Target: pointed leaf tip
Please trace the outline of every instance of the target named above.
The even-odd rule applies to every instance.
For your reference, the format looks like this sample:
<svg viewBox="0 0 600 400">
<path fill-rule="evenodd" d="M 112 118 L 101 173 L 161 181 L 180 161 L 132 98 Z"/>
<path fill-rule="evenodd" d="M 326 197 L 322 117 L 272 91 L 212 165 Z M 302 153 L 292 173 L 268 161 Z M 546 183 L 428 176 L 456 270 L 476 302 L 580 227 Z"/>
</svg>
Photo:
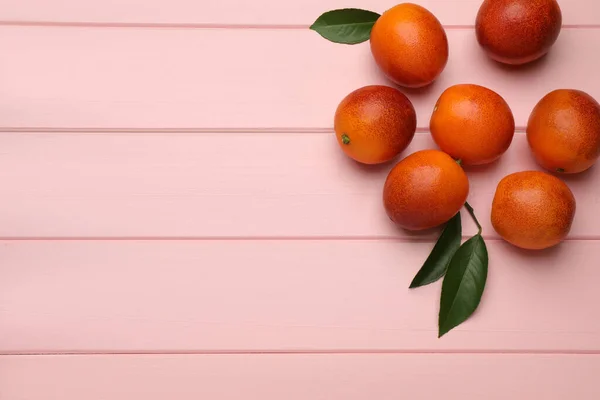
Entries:
<svg viewBox="0 0 600 400">
<path fill-rule="evenodd" d="M 480 302 L 486 284 L 488 269 L 488 253 L 483 237 L 478 234 L 470 239 L 461 246 L 452 258 L 447 270 L 443 283 L 440 303 L 439 322 L 439 339 L 443 336 L 467 320 L 476 310 Z"/>
</svg>

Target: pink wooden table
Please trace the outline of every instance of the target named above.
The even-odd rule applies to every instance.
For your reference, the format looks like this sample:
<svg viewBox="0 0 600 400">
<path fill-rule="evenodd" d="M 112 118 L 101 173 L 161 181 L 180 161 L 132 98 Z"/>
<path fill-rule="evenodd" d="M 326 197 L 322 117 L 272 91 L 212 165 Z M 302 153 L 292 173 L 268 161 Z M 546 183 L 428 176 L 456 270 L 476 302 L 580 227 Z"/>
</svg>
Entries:
<svg viewBox="0 0 600 400">
<path fill-rule="evenodd" d="M 419 129 L 409 151 L 434 146 L 426 129 L 433 103 L 446 87 L 464 81 L 488 86 L 503 95 L 514 111 L 519 133 L 501 163 L 469 173 L 472 187 L 471 202 L 483 221 L 491 259 L 487 288 L 479 311 L 467 322 L 440 340 L 436 336 L 440 283 L 413 292 L 405 288 L 432 246 L 432 237 L 417 241 L 396 229 L 384 215 L 380 192 L 389 167 L 362 169 L 340 153 L 331 130 L 336 105 L 349 92 L 365 84 L 387 83 L 374 65 L 367 44 L 350 47 L 329 43 L 307 27 L 327 9 L 356 6 L 382 12 L 397 2 L 392 0 L 0 0 L 0 400 L 263 399 L 307 400 L 430 399 L 590 399 L 600 399 L 600 289 L 600 168 L 567 180 L 579 203 L 571 238 L 556 249 L 538 253 L 519 252 L 498 239 L 489 222 L 490 201 L 498 180 L 509 172 L 538 167 L 532 161 L 522 132 L 532 107 L 545 94 L 555 88 L 581 88 L 600 100 L 600 3 L 596 0 L 562 0 L 564 30 L 548 58 L 534 66 L 512 71 L 490 62 L 476 44 L 473 23 L 480 0 L 417 0 L 440 18 L 447 30 L 451 52 L 447 68 L 433 87 L 409 94 L 417 110 Z M 476 230 L 466 218 L 465 236 Z"/>
</svg>

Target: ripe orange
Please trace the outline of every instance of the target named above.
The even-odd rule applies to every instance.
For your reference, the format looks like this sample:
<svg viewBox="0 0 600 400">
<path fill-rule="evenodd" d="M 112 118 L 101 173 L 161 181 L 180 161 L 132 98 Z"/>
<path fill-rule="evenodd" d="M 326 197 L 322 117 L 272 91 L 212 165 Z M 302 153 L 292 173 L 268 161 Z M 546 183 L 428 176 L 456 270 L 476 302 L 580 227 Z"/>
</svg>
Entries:
<svg viewBox="0 0 600 400">
<path fill-rule="evenodd" d="M 470 84 L 460 84 L 451 87 L 444 91 L 436 103 L 430 122 L 430 130 L 434 140 L 441 150 L 462 161 L 463 165 L 479 165 L 492 162 L 499 158 L 509 147 L 514 136 L 515 124 L 512 112 L 505 100 L 495 92 L 482 86 Z"/>
<path fill-rule="evenodd" d="M 534 108 L 528 121 L 527 132 L 528 143 L 538 163 L 548 170 L 564 173 L 578 173 L 586 170 L 596 163 L 600 155 L 600 104 L 586 93 L 578 90 L 559 89 L 551 92 L 542 98 Z"/>
<path fill-rule="evenodd" d="M 561 10 L 556 0 L 485 0 L 479 10 L 476 21 L 476 34 L 479 43 L 491 58 L 503 63 L 518 65 L 527 63 L 537 59 L 546 54 L 557 39 L 561 30 L 562 18 Z"/>
<path fill-rule="evenodd" d="M 437 150 L 422 150 L 409 155 L 397 164 L 390 172 L 385 182 L 383 194 L 384 207 L 390 219 L 401 227 L 410 230 L 424 230 L 438 226 L 450 220 L 460 209 L 466 201 L 469 190 L 468 178 L 462 168 L 447 154 Z"/>
<path fill-rule="evenodd" d="M 396 6 L 388 10 L 381 15 L 372 28 L 370 39 L 371 52 L 377 64 L 387 77 L 399 85 L 414 88 L 428 85 L 438 77 L 446 66 L 449 54 L 447 37 L 444 29 L 438 19 L 426 9 L 416 4 L 404 3 Z"/>
<path fill-rule="evenodd" d="M 416 115 L 414 107 L 408 98 L 395 88 L 379 85 L 371 85 L 355 90 L 344 98 L 336 110 L 334 122 L 335 133 L 339 144 L 344 152 L 350 157 L 359 162 L 366 164 L 377 164 L 389 161 L 405 150 L 412 140 L 416 130 Z"/>
<path fill-rule="evenodd" d="M 501 237 L 510 243 L 520 248 L 533 250 L 549 248 L 556 245 L 566 238 L 571 228 L 576 209 L 576 201 L 570 189 L 562 180 L 545 172 L 533 171 L 525 171 L 508 175 L 499 182 L 492 204 L 491 221 L 494 228 Z"/>
</svg>

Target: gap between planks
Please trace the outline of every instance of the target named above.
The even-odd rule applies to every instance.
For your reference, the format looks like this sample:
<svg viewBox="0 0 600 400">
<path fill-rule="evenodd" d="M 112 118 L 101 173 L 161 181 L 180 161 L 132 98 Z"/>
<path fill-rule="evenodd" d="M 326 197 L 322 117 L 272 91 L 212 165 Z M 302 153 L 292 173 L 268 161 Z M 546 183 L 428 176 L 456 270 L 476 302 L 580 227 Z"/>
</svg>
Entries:
<svg viewBox="0 0 600 400">
<path fill-rule="evenodd" d="M 438 239 L 434 237 L 406 237 L 381 235 L 371 236 L 367 235 L 363 236 L 358 235 L 356 236 L 163 236 L 86 236 L 78 237 L 66 236 L 20 237 L 0 237 L 0 241 L 11 242 L 89 242 L 95 241 L 134 242 L 155 242 L 196 241 L 231 242 L 254 241 L 258 242 L 263 241 L 289 242 L 294 241 L 302 241 L 306 242 L 319 241 L 367 241 L 410 243 L 412 242 L 433 243 Z M 600 241 L 600 235 L 580 236 L 575 235 L 562 240 L 565 242 L 591 242 Z M 503 242 L 502 238 L 483 234 L 483 238 L 489 242 Z M 474 235 L 463 235 L 461 239 L 468 239 Z"/>
<path fill-rule="evenodd" d="M 32 351 L 0 352 L 0 356 L 124 356 L 165 355 L 280 355 L 284 356 L 291 355 L 389 355 L 417 354 L 440 355 L 557 355 L 588 355 L 593 356 L 600 355 L 600 350 L 553 350 L 549 349 L 535 350 L 495 350 L 459 349 L 437 350 L 422 349 L 402 350 L 385 349 L 377 350 L 362 349 L 346 350 L 277 350 L 260 349 L 256 350 L 214 350 L 180 351 L 157 350 L 145 351 L 64 351 L 56 352 Z"/>
<path fill-rule="evenodd" d="M 298 24 L 229 24 L 207 23 L 128 23 L 106 22 L 96 22 L 86 21 L 82 22 L 72 21 L 59 22 L 47 21 L 0 21 L 0 26 L 39 27 L 81 28 L 117 28 L 150 29 L 216 29 L 239 30 L 304 30 L 309 29 L 310 25 Z M 600 29 L 600 24 L 563 24 L 561 29 Z M 442 26 L 447 30 L 465 30 L 474 29 L 475 25 L 446 24 Z"/>
<path fill-rule="evenodd" d="M 0 127 L 0 133 L 11 133 L 38 134 L 42 133 L 57 134 L 333 134 L 334 128 L 294 128 L 290 127 L 250 128 L 142 128 L 88 128 L 84 127 L 70 128 L 56 128 L 44 127 L 40 128 L 26 127 Z M 430 130 L 426 127 L 420 127 L 416 129 L 416 134 L 429 134 Z M 524 134 L 526 131 L 526 127 L 515 127 L 515 134 Z"/>
</svg>

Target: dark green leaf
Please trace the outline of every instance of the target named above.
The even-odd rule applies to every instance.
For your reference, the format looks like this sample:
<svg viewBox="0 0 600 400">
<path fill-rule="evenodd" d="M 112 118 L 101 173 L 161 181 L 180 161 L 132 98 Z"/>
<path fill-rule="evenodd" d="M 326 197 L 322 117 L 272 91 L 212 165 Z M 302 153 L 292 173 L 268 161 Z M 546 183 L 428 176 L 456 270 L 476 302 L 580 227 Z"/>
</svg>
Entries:
<svg viewBox="0 0 600 400">
<path fill-rule="evenodd" d="M 321 15 L 310 28 L 315 31 L 328 40 L 336 43 L 349 44 L 357 44 L 369 40 L 372 27 L 376 21 L 381 15 L 372 11 L 350 8 L 345 9 L 341 9 L 329 11 Z"/>
<path fill-rule="evenodd" d="M 443 277 L 453 256 L 460 246 L 462 231 L 460 211 L 447 223 L 432 251 L 425 262 L 412 281 L 410 288 L 415 288 L 432 283 Z"/>
<path fill-rule="evenodd" d="M 483 293 L 487 277 L 488 267 L 488 252 L 482 236 L 478 234 L 464 243 L 454 255 L 449 265 L 443 282 L 440 305 L 439 322 L 439 338 L 468 319 L 478 307 Z"/>
</svg>

